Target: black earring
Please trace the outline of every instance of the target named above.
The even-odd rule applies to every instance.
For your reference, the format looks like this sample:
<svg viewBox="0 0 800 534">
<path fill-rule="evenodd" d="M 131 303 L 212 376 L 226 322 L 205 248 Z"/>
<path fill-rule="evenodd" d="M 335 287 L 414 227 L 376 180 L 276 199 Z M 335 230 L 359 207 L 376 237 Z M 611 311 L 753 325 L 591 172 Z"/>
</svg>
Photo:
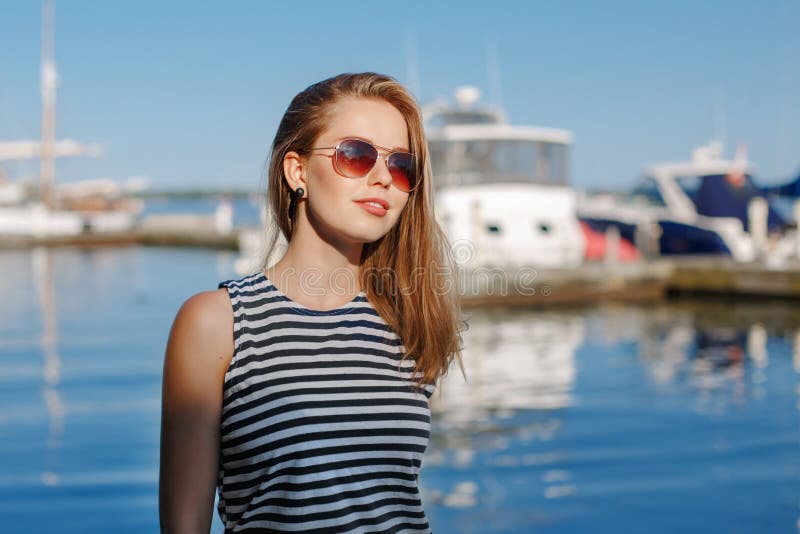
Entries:
<svg viewBox="0 0 800 534">
<path fill-rule="evenodd" d="M 297 188 L 296 190 L 292 191 L 289 208 L 290 216 L 293 218 L 296 207 L 297 201 L 304 196 L 304 188 Z"/>
</svg>

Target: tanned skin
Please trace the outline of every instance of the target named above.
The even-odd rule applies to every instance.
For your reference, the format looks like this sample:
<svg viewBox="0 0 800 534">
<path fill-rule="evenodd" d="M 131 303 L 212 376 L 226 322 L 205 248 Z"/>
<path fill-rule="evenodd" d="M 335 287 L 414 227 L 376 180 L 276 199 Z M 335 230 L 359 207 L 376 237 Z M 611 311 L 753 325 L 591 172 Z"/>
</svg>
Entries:
<svg viewBox="0 0 800 534">
<path fill-rule="evenodd" d="M 180 309 L 172 326 L 166 351 L 163 375 L 159 496 L 159 511 L 161 531 L 176 534 L 210 532 L 218 471 L 221 413 L 224 376 L 233 355 L 233 312 L 227 291 L 223 289 L 200 293 L 188 299 Z"/>
</svg>

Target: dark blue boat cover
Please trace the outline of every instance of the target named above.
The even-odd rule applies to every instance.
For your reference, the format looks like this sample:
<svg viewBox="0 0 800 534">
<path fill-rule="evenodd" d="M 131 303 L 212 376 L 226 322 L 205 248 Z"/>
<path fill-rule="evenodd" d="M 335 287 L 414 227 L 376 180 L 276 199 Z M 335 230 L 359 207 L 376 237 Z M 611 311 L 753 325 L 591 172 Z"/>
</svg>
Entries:
<svg viewBox="0 0 800 534">
<path fill-rule="evenodd" d="M 755 197 L 764 196 L 762 190 L 754 184 L 752 178 L 748 175 L 729 175 L 711 175 L 703 176 L 699 187 L 692 196 L 695 203 L 698 214 L 711 217 L 734 217 L 740 219 L 746 230 L 750 229 L 747 210 L 750 202 Z M 775 231 L 782 229 L 787 223 L 770 204 L 768 219 L 768 230 Z"/>
</svg>

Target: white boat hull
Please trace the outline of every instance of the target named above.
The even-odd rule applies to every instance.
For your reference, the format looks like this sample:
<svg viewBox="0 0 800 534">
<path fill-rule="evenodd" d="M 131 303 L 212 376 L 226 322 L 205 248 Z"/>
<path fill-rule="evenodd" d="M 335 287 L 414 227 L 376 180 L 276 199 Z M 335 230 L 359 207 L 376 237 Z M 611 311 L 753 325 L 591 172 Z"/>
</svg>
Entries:
<svg viewBox="0 0 800 534">
<path fill-rule="evenodd" d="M 436 191 L 436 213 L 454 249 L 456 259 L 460 265 L 473 268 L 488 267 L 511 267 L 568 268 L 582 264 L 585 251 L 585 239 L 576 215 L 574 191 L 568 187 L 530 184 L 483 184 L 479 185 L 444 188 Z"/>
<path fill-rule="evenodd" d="M 135 227 L 138 221 L 138 214 L 126 211 L 110 211 L 84 212 L 65 210 L 49 210 L 43 204 L 37 204 L 0 208 L 0 237 L 63 237 L 76 236 L 86 232 L 97 234 L 125 232 Z"/>
<path fill-rule="evenodd" d="M 34 205 L 0 209 L 0 236 L 26 237 L 74 236 L 82 233 L 84 229 L 84 220 L 78 213 L 63 211 L 52 211 L 39 204 Z"/>
</svg>

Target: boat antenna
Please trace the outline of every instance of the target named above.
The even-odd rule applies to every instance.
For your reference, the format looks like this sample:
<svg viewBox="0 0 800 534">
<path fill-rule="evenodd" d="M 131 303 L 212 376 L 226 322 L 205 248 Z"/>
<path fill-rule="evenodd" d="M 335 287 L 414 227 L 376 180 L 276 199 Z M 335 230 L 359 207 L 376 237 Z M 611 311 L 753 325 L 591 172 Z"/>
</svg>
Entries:
<svg viewBox="0 0 800 534">
<path fill-rule="evenodd" d="M 725 138 L 725 121 L 723 100 L 722 93 L 718 87 L 713 90 L 712 103 L 712 127 L 714 139 L 724 146 Z"/>
<path fill-rule="evenodd" d="M 42 202 L 48 207 L 53 207 L 53 192 L 55 176 L 55 139 L 57 74 L 54 57 L 54 16 L 55 8 L 52 0 L 43 0 L 42 18 L 41 69 L 41 92 L 42 116 L 41 139 L 40 180 L 40 193 Z"/>
<path fill-rule="evenodd" d="M 412 28 L 407 28 L 405 36 L 405 47 L 406 79 L 407 85 L 413 95 L 420 99 L 420 84 L 416 45 L 416 34 Z"/>
<path fill-rule="evenodd" d="M 488 36 L 486 41 L 487 77 L 489 93 L 489 101 L 500 111 L 503 105 L 502 98 L 501 72 L 499 62 L 499 51 L 496 39 L 492 36 Z"/>
</svg>

